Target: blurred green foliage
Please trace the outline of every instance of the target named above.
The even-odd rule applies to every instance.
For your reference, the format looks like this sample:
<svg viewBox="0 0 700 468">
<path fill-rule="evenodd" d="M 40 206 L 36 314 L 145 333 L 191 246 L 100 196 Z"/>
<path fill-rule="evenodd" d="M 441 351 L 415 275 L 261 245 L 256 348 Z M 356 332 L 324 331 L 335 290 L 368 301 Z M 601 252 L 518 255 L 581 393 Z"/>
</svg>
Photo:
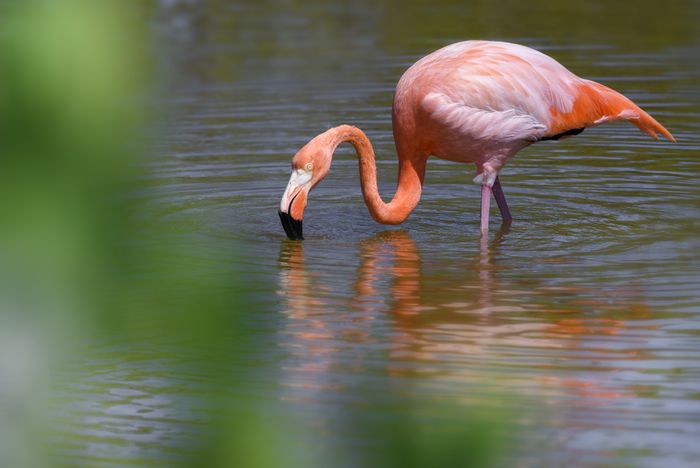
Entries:
<svg viewBox="0 0 700 468">
<path fill-rule="evenodd" d="M 0 99 L 0 153 L 0 219 L 3 226 L 0 236 L 4 298 L 14 298 L 13 310 L 25 317 L 39 314 L 43 320 L 56 314 L 59 324 L 72 317 L 71 327 L 82 324 L 113 333 L 120 330 L 148 335 L 149 326 L 194 336 L 205 323 L 204 336 L 221 329 L 220 322 L 240 300 L 232 264 L 222 257 L 215 240 L 177 236 L 174 227 L 158 219 L 158 212 L 148 209 L 138 194 L 149 139 L 154 130 L 156 112 L 149 98 L 153 85 L 150 48 L 145 19 L 126 4 L 111 2 L 98 3 L 73 0 L 64 2 L 30 1 L 17 6 L 3 22 Z M 192 312 L 209 309 L 211 321 L 193 320 Z M 196 258 L 219 256 L 220 261 L 196 265 Z"/>
<path fill-rule="evenodd" d="M 126 3 L 71 0 L 62 2 L 28 1 L 13 5 L 2 20 L 0 40 L 0 268 L 0 339 L 10 337 L 2 349 L 8 358 L 0 368 L 0 381 L 20 380 L 0 393 L 3 430 L 14 434 L 0 451 L 1 466 L 20 466 L 50 463 L 50 455 L 37 456 L 37 430 L 47 425 L 46 409 L 52 383 L 47 377 L 63 363 L 89 349 L 90 343 L 116 338 L 178 344 L 193 361 L 223 359 L 230 343 L 241 344 L 235 323 L 243 309 L 243 288 L 225 247 L 212 240 L 178 236 L 176 228 L 158 220 L 158 212 L 147 208 L 137 194 L 156 114 L 149 97 L 153 86 L 148 32 L 145 19 Z M 212 258 L 216 252 L 216 262 L 197 259 Z"/>
<path fill-rule="evenodd" d="M 145 90 L 147 72 L 134 48 L 124 41 L 122 27 L 129 22 L 125 9 L 85 2 L 29 2 L 17 3 L 4 19 L 0 61 L 2 72 L 0 91 L 0 153 L 0 206 L 2 271 L 20 285 L 3 291 L 3 297 L 12 296 L 35 312 L 73 313 L 85 307 L 86 292 L 98 287 L 113 261 L 121 223 L 114 222 L 113 201 L 139 154 L 137 137 L 148 117 L 134 97 Z"/>
</svg>

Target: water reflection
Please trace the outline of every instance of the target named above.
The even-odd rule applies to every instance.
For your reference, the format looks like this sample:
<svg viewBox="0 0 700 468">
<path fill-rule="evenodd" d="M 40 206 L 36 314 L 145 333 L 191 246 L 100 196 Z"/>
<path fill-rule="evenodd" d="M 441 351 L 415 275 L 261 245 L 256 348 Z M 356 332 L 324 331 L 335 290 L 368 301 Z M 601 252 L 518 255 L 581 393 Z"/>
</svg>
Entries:
<svg viewBox="0 0 700 468">
<path fill-rule="evenodd" d="M 513 334 L 517 337 L 525 331 L 545 330 L 545 323 L 508 324 L 502 314 L 523 311 L 523 305 L 506 305 L 498 303 L 502 290 L 505 297 L 512 296 L 512 286 L 504 285 L 495 273 L 499 246 L 510 230 L 505 224 L 492 240 L 479 239 L 479 255 L 473 258 L 454 258 L 460 269 L 471 273 L 444 282 L 442 272 L 426 271 L 422 266 L 422 256 L 416 243 L 405 230 L 383 231 L 361 241 L 357 247 L 359 261 L 348 296 L 338 292 L 337 279 L 329 269 L 316 273 L 308 270 L 304 256 L 304 242 L 282 242 L 280 257 L 280 294 L 284 299 L 286 349 L 293 352 L 300 372 L 333 370 L 335 354 L 348 343 L 373 343 L 386 352 L 389 360 L 383 368 L 391 375 L 409 375 L 417 373 L 444 373 L 440 368 L 457 358 L 474 359 L 477 355 L 491 352 L 487 341 L 495 336 Z M 375 343 L 374 336 L 388 336 L 384 343 Z M 295 380 L 309 382 L 308 376 Z"/>
<path fill-rule="evenodd" d="M 416 244 L 405 230 L 380 232 L 360 242 L 360 264 L 358 269 L 356 287 L 356 295 L 353 301 L 356 306 L 369 317 L 382 313 L 381 283 L 382 279 L 388 282 L 391 295 L 388 312 L 391 316 L 405 316 L 418 314 L 420 308 L 420 278 L 421 258 Z"/>
<path fill-rule="evenodd" d="M 313 249 L 313 244 L 285 241 L 281 244 L 279 293 L 283 298 L 283 327 L 280 344 L 289 357 L 284 365 L 283 398 L 313 402 L 361 398 L 353 392 L 369 379 L 379 379 L 379 389 L 398 378 L 405 392 L 429 392 L 432 398 L 483 405 L 498 404 L 504 387 L 535 405 L 567 409 L 541 415 L 548 427 L 567 428 L 564 450 L 595 449 L 592 442 L 601 443 L 610 424 L 636 434 L 656 412 L 649 409 L 650 402 L 663 392 L 669 380 L 662 318 L 650 307 L 647 288 L 639 280 L 611 286 L 559 285 L 545 277 L 519 285 L 508 272 L 513 266 L 503 251 L 510 227 L 505 225 L 493 238 L 479 240 L 478 255 L 456 255 L 447 263 L 427 259 L 416 241 L 404 230 L 379 232 L 348 248 L 354 252 L 343 252 L 343 258 L 357 257 L 358 263 L 336 274 L 328 265 L 307 264 L 304 248 Z M 690 436 L 685 425 L 667 419 L 662 431 L 674 426 L 681 438 Z M 659 443 L 658 433 L 647 432 L 643 443 L 656 447 Z M 337 275 L 353 279 L 344 288 Z"/>
<path fill-rule="evenodd" d="M 308 350 L 314 357 L 333 347 L 320 346 L 325 341 L 351 336 L 353 341 L 371 339 L 373 322 L 380 327 L 391 327 L 391 350 L 393 355 L 418 359 L 435 353 L 427 350 L 434 344 L 437 351 L 483 350 L 491 346 L 485 340 L 496 337 L 509 346 L 560 348 L 583 348 L 588 335 L 605 336 L 622 335 L 631 322 L 652 319 L 643 286 L 634 282 L 605 289 L 574 285 L 564 286 L 549 284 L 545 278 L 524 286 L 499 273 L 512 267 L 499 259 L 501 246 L 511 227 L 504 224 L 492 239 L 480 238 L 478 256 L 454 257 L 449 263 L 425 269 L 419 248 L 408 232 L 401 230 L 384 231 L 360 241 L 355 254 L 344 253 L 344 257 L 356 256 L 359 260 L 348 292 L 338 292 L 339 285 L 333 271 L 322 265 L 323 271 L 313 272 L 306 267 L 303 243 L 283 241 L 281 245 L 279 293 L 282 297 L 289 335 L 307 345 L 291 347 Z M 470 346 L 449 348 L 437 334 L 449 333 L 451 342 L 470 343 Z M 452 274 L 451 269 L 459 269 L 460 275 Z"/>
</svg>

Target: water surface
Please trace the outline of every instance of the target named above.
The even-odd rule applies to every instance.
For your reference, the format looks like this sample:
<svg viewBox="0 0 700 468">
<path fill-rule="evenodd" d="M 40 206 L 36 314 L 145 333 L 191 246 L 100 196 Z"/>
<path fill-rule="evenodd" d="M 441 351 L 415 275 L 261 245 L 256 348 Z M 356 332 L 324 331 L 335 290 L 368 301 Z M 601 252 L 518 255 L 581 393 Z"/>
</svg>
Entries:
<svg viewBox="0 0 700 468">
<path fill-rule="evenodd" d="M 163 73 L 176 78 L 162 98 L 168 121 L 147 169 L 154 187 L 145 195 L 171 223 L 182 219 L 181 234 L 226 241 L 237 254 L 240 268 L 259 279 L 260 289 L 252 291 L 256 320 L 265 326 L 255 328 L 240 362 L 252 370 L 248 384 L 260 402 L 298 415 L 302 431 L 353 459 L 353 449 L 372 443 L 345 424 L 354 418 L 377 418 L 396 396 L 484 407 L 510 405 L 523 409 L 512 417 L 517 433 L 512 455 L 525 467 L 546 464 L 688 466 L 700 459 L 700 207 L 700 41 L 696 5 L 675 1 L 661 11 L 647 2 L 628 8 L 592 1 L 575 14 L 543 0 L 525 11 L 484 2 L 432 2 L 426 6 L 369 1 L 345 6 L 269 2 L 226 5 L 163 1 L 152 11 Z M 488 239 L 479 240 L 479 187 L 472 183 L 473 167 L 431 159 L 423 196 L 417 210 L 398 228 L 379 225 L 370 218 L 359 190 L 356 157 L 349 146 L 337 151 L 330 175 L 309 198 L 303 243 L 286 240 L 275 211 L 288 178 L 290 157 L 311 137 L 332 126 L 347 122 L 365 130 L 376 148 L 380 193 L 391 198 L 397 173 L 390 114 L 392 91 L 403 70 L 426 53 L 454 41 L 475 38 L 499 39 L 529 45 L 549 54 L 580 75 L 616 88 L 648 110 L 672 132 L 679 143 L 651 140 L 631 125 L 615 124 L 588 130 L 578 137 L 530 146 L 510 162 L 501 177 L 515 221 L 500 230 L 495 209 Z M 207 421 L 196 388 L 207 383 L 195 374 L 161 373 L 174 353 L 131 343 L 105 347 L 86 363 L 73 391 L 84 418 L 68 453 L 88 464 L 174 460 L 189 434 Z"/>
</svg>

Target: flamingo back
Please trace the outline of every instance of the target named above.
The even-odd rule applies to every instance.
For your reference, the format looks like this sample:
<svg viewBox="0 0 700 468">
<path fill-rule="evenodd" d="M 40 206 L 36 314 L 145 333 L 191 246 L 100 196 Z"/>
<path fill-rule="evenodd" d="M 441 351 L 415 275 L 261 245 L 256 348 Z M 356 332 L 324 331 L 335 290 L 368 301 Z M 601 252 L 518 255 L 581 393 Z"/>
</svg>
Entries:
<svg viewBox="0 0 700 468">
<path fill-rule="evenodd" d="M 628 120 L 653 137 L 658 133 L 673 141 L 672 135 L 654 119 L 628 99 L 615 91 L 595 82 L 579 78 L 551 57 L 528 47 L 503 42 L 481 41 L 467 41 L 450 45 L 424 57 L 406 71 L 399 82 L 394 101 L 395 134 L 400 135 L 407 122 L 424 129 L 433 138 L 428 138 L 429 152 L 448 159 L 477 162 L 490 158 L 502 160 L 499 166 L 509 157 L 532 142 L 580 133 L 584 128 L 615 120 Z"/>
</svg>

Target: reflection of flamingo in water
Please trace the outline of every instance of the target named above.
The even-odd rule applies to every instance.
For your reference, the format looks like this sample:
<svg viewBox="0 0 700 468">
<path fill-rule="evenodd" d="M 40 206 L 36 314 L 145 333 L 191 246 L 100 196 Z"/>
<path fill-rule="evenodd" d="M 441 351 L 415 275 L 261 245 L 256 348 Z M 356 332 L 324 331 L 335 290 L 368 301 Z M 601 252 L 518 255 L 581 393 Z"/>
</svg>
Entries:
<svg viewBox="0 0 700 468">
<path fill-rule="evenodd" d="M 294 371 L 296 386 L 319 389 L 329 387 L 327 374 L 348 357 L 339 343 L 374 343 L 377 333 L 372 327 L 390 325 L 386 343 L 388 354 L 387 373 L 396 376 L 409 376 L 416 373 L 440 375 L 450 380 L 469 381 L 482 378 L 470 363 L 503 362 L 505 354 L 518 350 L 538 354 L 546 350 L 554 357 L 599 352 L 604 354 L 610 351 L 596 346 L 600 336 L 625 334 L 631 325 L 619 316 L 631 319 L 649 318 L 650 310 L 640 298 L 642 292 L 637 288 L 620 288 L 608 292 L 575 286 L 549 286 L 545 284 L 518 290 L 517 286 L 497 274 L 498 251 L 507 232 L 506 226 L 490 242 L 481 238 L 479 256 L 470 260 L 458 259 L 462 272 L 460 281 L 450 281 L 441 276 L 438 287 L 433 286 L 434 278 L 425 272 L 419 249 L 405 230 L 382 232 L 360 242 L 360 260 L 352 296 L 347 305 L 350 316 L 333 312 L 331 286 L 324 283 L 324 275 L 308 272 L 303 257 L 303 243 L 283 242 L 281 293 L 285 295 L 289 320 L 286 336 L 291 340 L 286 345 L 302 358 Z M 566 358 L 555 358 L 559 370 L 547 371 L 549 361 L 544 354 L 538 370 L 524 385 L 535 386 L 535 390 L 577 395 L 582 405 L 606 405 L 612 398 L 625 397 L 625 392 L 605 384 L 606 376 L 599 371 L 593 374 L 566 369 Z M 439 370 L 446 361 L 464 360 L 466 364 L 447 373 Z M 643 352 L 635 347 L 624 354 L 629 359 L 638 359 Z M 519 368 L 518 358 L 508 358 L 511 367 Z M 549 299 L 553 293 L 560 298 L 554 303 Z M 521 299 L 513 302 L 507 300 L 516 295 Z M 522 378 L 521 372 L 513 375 L 514 380 Z M 354 352 L 362 353 L 361 348 L 353 346 Z"/>
<path fill-rule="evenodd" d="M 416 244 L 404 230 L 380 232 L 360 243 L 360 263 L 356 287 L 357 296 L 356 301 L 357 305 L 367 310 L 363 305 L 373 303 L 372 298 L 378 295 L 376 283 L 382 279 L 387 278 L 391 283 L 391 291 L 393 298 L 393 303 L 389 312 L 393 314 L 404 315 L 416 315 L 420 310 L 420 255 Z M 383 265 L 387 261 L 392 263 L 390 267 Z"/>
<path fill-rule="evenodd" d="M 302 220 L 308 194 L 329 172 L 333 152 L 340 143 L 349 142 L 356 148 L 360 161 L 360 178 L 364 199 L 373 218 L 384 224 L 401 224 L 417 205 L 421 195 L 427 159 L 431 155 L 447 160 L 476 164 L 476 180 L 481 186 L 481 233 L 488 231 L 490 197 L 493 192 L 504 221 L 509 223 L 511 216 L 497 175 L 506 161 L 526 146 L 542 140 L 556 140 L 581 133 L 586 128 L 609 121 L 628 120 L 656 139 L 659 132 L 670 141 L 674 139 L 666 129 L 629 99 L 609 88 L 595 82 L 579 78 L 553 59 L 533 49 L 503 42 L 468 41 L 447 46 L 421 59 L 406 71 L 397 85 L 393 105 L 393 132 L 399 160 L 398 186 L 392 202 L 385 203 L 378 193 L 374 152 L 370 141 L 360 129 L 346 125 L 333 128 L 312 139 L 293 157 L 291 178 L 280 204 L 280 217 L 289 239 L 302 239 Z"/>
<path fill-rule="evenodd" d="M 477 274 L 469 280 L 459 296 L 467 302 L 448 302 L 451 297 L 425 283 L 429 281 L 422 272 L 420 251 L 406 231 L 389 231 L 372 237 L 361 243 L 361 261 L 358 273 L 357 303 L 382 294 L 375 285 L 389 277 L 393 302 L 386 311 L 392 319 L 393 329 L 387 371 L 393 376 L 412 375 L 416 373 L 440 375 L 441 359 L 462 359 L 473 362 L 481 362 L 496 358 L 498 354 L 491 346 L 526 350 L 545 349 L 590 353 L 589 338 L 621 334 L 630 331 L 630 325 L 619 318 L 621 314 L 630 319 L 649 319 L 649 307 L 640 299 L 641 291 L 634 286 L 614 289 L 608 292 L 573 286 L 562 288 L 542 285 L 531 291 L 520 292 L 535 304 L 531 309 L 539 311 L 537 319 L 512 321 L 513 317 L 529 312 L 518 310 L 518 306 L 499 305 L 500 291 L 518 292 L 511 285 L 505 284 L 495 274 L 498 251 L 509 229 L 505 224 L 491 241 L 481 237 L 478 258 L 465 266 Z M 606 383 L 607 376 L 599 372 L 582 375 L 578 372 L 547 372 L 542 369 L 532 377 L 538 392 L 578 397 L 572 405 L 585 407 L 610 405 L 629 394 Z M 551 290 L 567 294 L 560 311 L 544 303 L 537 294 Z M 458 372 L 443 376 L 451 380 L 478 381 L 484 377 L 466 365 Z M 645 353 L 636 347 L 625 354 L 631 360 L 643 358 Z M 586 310 L 599 310 L 600 316 L 587 317 Z M 445 295 L 444 302 L 436 302 L 434 297 Z"/>
</svg>

